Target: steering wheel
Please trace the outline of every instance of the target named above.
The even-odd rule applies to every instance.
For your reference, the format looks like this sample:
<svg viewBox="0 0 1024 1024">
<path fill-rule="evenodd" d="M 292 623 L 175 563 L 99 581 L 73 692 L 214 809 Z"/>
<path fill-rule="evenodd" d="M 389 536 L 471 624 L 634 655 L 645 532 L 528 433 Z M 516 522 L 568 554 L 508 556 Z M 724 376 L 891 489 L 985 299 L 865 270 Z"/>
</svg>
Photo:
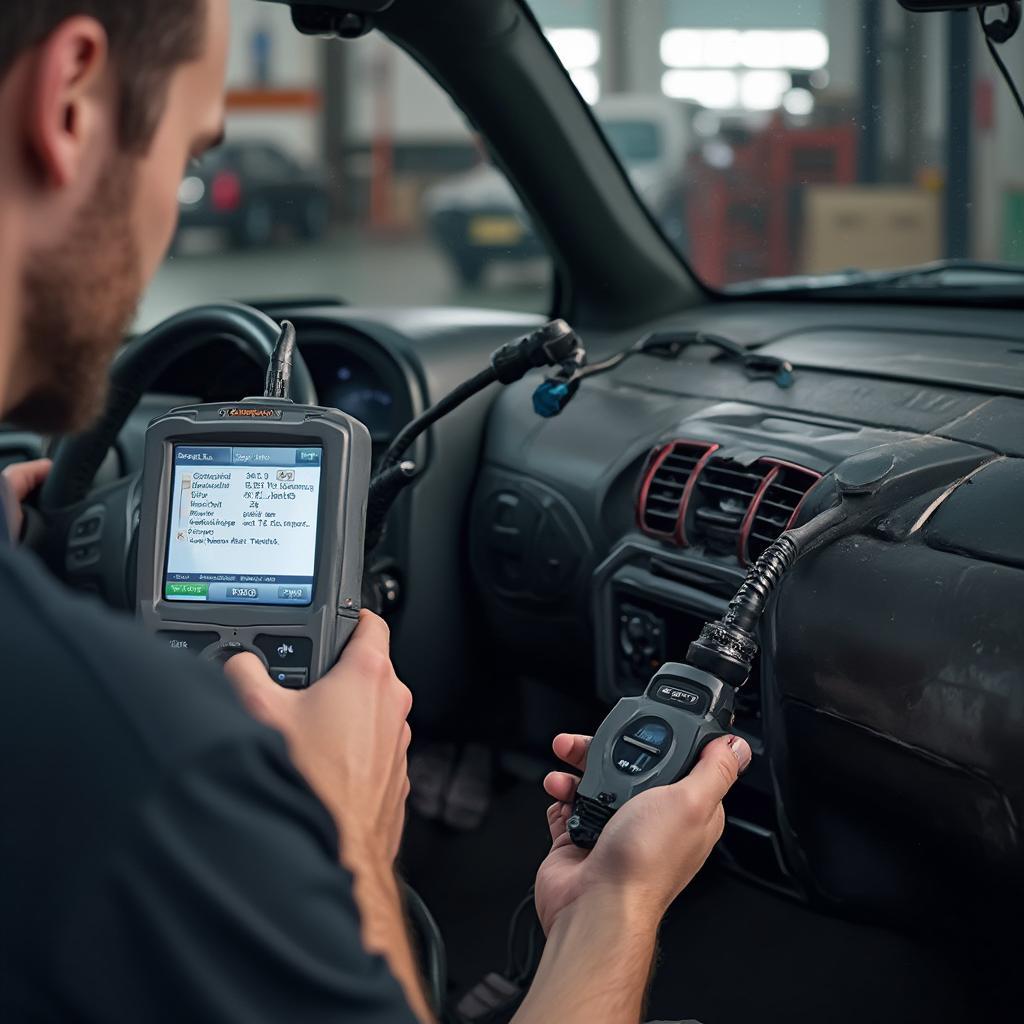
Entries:
<svg viewBox="0 0 1024 1024">
<path fill-rule="evenodd" d="M 42 536 L 30 540 L 56 575 L 76 586 L 97 591 L 112 607 L 133 608 L 141 495 L 141 473 L 133 473 L 113 483 L 92 490 L 98 469 L 143 395 L 170 365 L 216 340 L 227 339 L 264 372 L 280 332 L 279 325 L 263 312 L 239 303 L 220 303 L 195 307 L 172 316 L 121 349 L 112 366 L 106 407 L 95 425 L 80 433 L 63 438 L 54 449 L 52 470 L 40 493 L 39 507 L 43 520 Z M 317 404 L 314 384 L 302 357 L 296 350 L 291 383 L 293 400 L 303 404 Z"/>
</svg>

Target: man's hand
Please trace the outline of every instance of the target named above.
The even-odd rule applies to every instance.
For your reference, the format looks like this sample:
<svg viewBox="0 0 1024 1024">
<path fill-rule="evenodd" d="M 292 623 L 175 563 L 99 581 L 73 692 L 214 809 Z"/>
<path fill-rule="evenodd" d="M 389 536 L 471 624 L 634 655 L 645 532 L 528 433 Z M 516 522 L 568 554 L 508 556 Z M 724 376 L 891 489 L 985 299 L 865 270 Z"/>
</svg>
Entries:
<svg viewBox="0 0 1024 1024">
<path fill-rule="evenodd" d="M 8 465 L 3 471 L 2 475 L 17 505 L 11 510 L 12 521 L 9 525 L 14 539 L 18 539 L 21 535 L 24 519 L 22 505 L 31 494 L 44 483 L 52 467 L 52 461 L 48 459 L 37 459 Z"/>
<path fill-rule="evenodd" d="M 730 735 L 707 745 L 691 773 L 680 782 L 641 793 L 614 814 L 591 852 L 573 846 L 565 827 L 578 782 L 576 775 L 554 771 L 545 780 L 545 789 L 557 802 L 547 811 L 553 847 L 537 873 L 535 899 L 547 941 L 535 978 L 512 1024 L 592 1024 L 635 1024 L 640 1019 L 659 922 L 669 904 L 700 868 L 724 829 L 723 797 L 752 758 L 750 748 L 744 740 Z M 574 768 L 584 771 L 589 737 L 562 734 L 553 741 L 555 753 Z"/>
<path fill-rule="evenodd" d="M 363 942 L 368 950 L 385 958 L 419 1021 L 432 1021 L 406 927 L 405 918 L 393 865 L 400 843 L 408 793 L 407 752 L 411 736 L 407 720 L 413 696 L 397 676 L 389 658 L 389 629 L 382 619 L 366 610 L 336 665 L 307 690 L 287 690 L 274 683 L 257 657 L 244 653 L 231 658 L 224 669 L 253 715 L 283 733 L 295 764 L 334 818 L 340 834 L 340 857 L 353 876 L 353 893 L 360 911 Z"/>
<path fill-rule="evenodd" d="M 404 808 L 409 789 L 406 757 L 411 735 L 407 720 L 412 702 L 411 693 L 396 675 L 389 656 L 389 630 L 384 620 L 365 610 L 356 629 L 336 665 L 307 690 L 288 690 L 273 682 L 256 655 L 241 654 L 231 658 L 224 669 L 252 714 L 284 734 L 292 759 L 336 821 L 341 836 L 343 860 L 353 871 L 364 859 L 392 865 L 398 851 L 404 819 Z"/>
<path fill-rule="evenodd" d="M 645 908 L 656 921 L 697 872 L 722 834 L 725 817 L 721 800 L 751 760 L 750 746 L 740 737 L 726 736 L 707 744 L 691 773 L 675 784 L 659 787 L 637 795 L 613 815 L 592 852 L 573 846 L 566 830 L 579 777 L 565 772 L 551 772 L 544 781 L 546 792 L 557 801 L 547 811 L 553 846 L 538 872 L 536 884 L 537 911 L 546 934 L 560 913 L 583 896 L 618 890 L 637 908 Z M 553 749 L 562 760 L 580 771 L 584 771 L 590 737 L 562 734 L 554 738 Z"/>
</svg>

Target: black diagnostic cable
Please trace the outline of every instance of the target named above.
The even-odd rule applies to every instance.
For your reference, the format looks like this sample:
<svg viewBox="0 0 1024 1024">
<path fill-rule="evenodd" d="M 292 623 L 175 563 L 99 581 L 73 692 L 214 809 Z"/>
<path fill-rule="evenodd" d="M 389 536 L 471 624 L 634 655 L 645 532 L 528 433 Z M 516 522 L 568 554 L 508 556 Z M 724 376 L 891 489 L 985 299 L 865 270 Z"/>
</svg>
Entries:
<svg viewBox="0 0 1024 1024">
<path fill-rule="evenodd" d="M 576 371 L 570 383 L 577 385 L 583 380 L 610 371 L 635 355 L 644 355 L 665 359 L 675 359 L 687 348 L 695 346 L 712 346 L 740 364 L 750 379 L 771 379 L 781 388 L 791 387 L 795 378 L 794 366 L 787 360 L 780 357 L 760 354 L 746 349 L 735 341 L 718 334 L 696 330 L 671 329 L 651 332 L 626 349 L 602 361 L 584 366 Z"/>
<path fill-rule="evenodd" d="M 293 324 L 287 320 L 282 320 L 280 333 L 268 365 L 265 381 L 264 397 L 271 398 L 290 399 L 290 384 L 296 339 L 296 332 Z"/>
<path fill-rule="evenodd" d="M 370 485 L 367 507 L 366 546 L 369 551 L 380 541 L 388 512 L 402 490 L 417 479 L 417 466 L 405 456 L 413 442 L 436 422 L 494 383 L 509 385 L 523 378 L 530 370 L 546 366 L 558 368 L 559 375 L 570 375 L 585 364 L 586 352 L 574 330 L 564 320 L 556 319 L 528 334 L 502 346 L 491 355 L 490 364 L 407 424 L 391 442 L 381 457 Z M 534 395 L 534 405 L 541 416 L 557 415 L 572 397 L 569 392 L 560 402 L 539 401 Z M 550 380 L 546 380 L 537 388 L 538 393 L 550 390 Z"/>
<path fill-rule="evenodd" d="M 816 541 L 821 539 L 849 516 L 846 504 L 840 504 L 820 514 L 806 524 L 783 533 L 766 549 L 751 568 L 721 619 L 705 624 L 696 640 L 690 646 L 687 653 L 687 663 L 708 671 L 734 686 L 742 685 L 746 681 L 758 650 L 756 635 L 758 623 L 778 583 L 796 560 Z"/>
<path fill-rule="evenodd" d="M 564 320 L 557 319 L 521 338 L 500 347 L 491 356 L 490 365 L 460 385 L 404 427 L 392 441 L 381 458 L 377 473 L 382 473 L 401 461 L 411 444 L 434 423 L 493 383 L 510 384 L 520 380 L 529 370 L 545 366 L 560 366 L 567 362 L 580 366 L 586 355 L 578 337 Z"/>
<path fill-rule="evenodd" d="M 433 424 L 491 384 L 497 379 L 493 367 L 489 366 L 458 386 L 443 398 L 409 423 L 395 436 L 382 456 L 378 466 L 378 474 L 384 473 L 400 463 L 403 456 L 414 441 Z"/>
<path fill-rule="evenodd" d="M 517 906 L 510 921 L 507 942 L 507 958 L 504 976 L 518 986 L 524 986 L 532 976 L 536 968 L 537 946 L 537 932 L 540 926 L 535 913 L 531 913 L 534 905 L 534 889 L 532 885 L 527 894 Z M 519 946 L 521 923 L 525 918 L 527 922 L 525 955 L 520 956 Z"/>
<path fill-rule="evenodd" d="M 1002 19 L 987 20 L 986 9 L 979 7 L 977 13 L 984 34 L 987 47 L 1010 91 L 1023 118 L 1024 116 L 1024 101 L 1009 69 L 995 46 L 1006 42 L 1014 36 L 1020 27 L 1022 16 L 1022 7 L 1021 0 L 1009 0 L 1006 4 L 1007 16 Z"/>
<path fill-rule="evenodd" d="M 690 346 L 712 346 L 741 365 L 750 379 L 770 379 L 780 388 L 789 388 L 795 380 L 794 366 L 784 358 L 756 353 L 721 335 L 697 330 L 661 330 L 647 334 L 625 350 L 595 364 L 587 364 L 585 350 L 572 328 L 563 320 L 554 320 L 528 335 L 502 346 L 492 354 L 490 365 L 460 385 L 404 427 L 384 451 L 371 482 L 367 510 L 367 550 L 372 550 L 381 540 L 387 515 L 399 494 L 419 477 L 416 465 L 405 457 L 412 443 L 432 425 L 495 382 L 506 386 L 521 379 L 529 370 L 546 366 L 557 368 L 555 373 L 546 377 L 533 392 L 534 412 L 545 419 L 559 414 L 576 393 L 583 380 L 612 370 L 636 354 L 673 360 Z"/>
<path fill-rule="evenodd" d="M 505 1024 L 513 1015 L 525 996 L 527 988 L 537 969 L 544 945 L 544 938 L 540 923 L 534 910 L 534 887 L 531 886 L 527 894 L 515 908 L 510 920 L 507 938 L 507 956 L 503 972 L 490 972 L 458 999 L 449 1018 L 456 1024 Z"/>
</svg>

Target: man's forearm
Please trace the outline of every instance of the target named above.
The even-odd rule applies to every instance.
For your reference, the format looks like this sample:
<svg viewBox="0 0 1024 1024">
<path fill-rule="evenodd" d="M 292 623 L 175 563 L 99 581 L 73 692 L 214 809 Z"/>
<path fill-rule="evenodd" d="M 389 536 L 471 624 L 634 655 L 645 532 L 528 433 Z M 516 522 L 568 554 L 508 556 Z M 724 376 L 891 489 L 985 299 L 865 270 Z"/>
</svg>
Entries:
<svg viewBox="0 0 1024 1024">
<path fill-rule="evenodd" d="M 354 895 L 361 914 L 363 943 L 368 950 L 383 957 L 402 988 L 411 1009 L 423 1024 L 432 1024 L 435 1018 L 428 1005 L 423 989 L 421 975 L 412 950 L 398 883 L 393 871 L 383 865 L 363 863 L 349 863 L 346 857 L 346 865 L 352 870 L 354 879 Z"/>
<path fill-rule="evenodd" d="M 620 1024 L 637 1024 L 641 1016 L 655 945 L 659 916 L 650 909 L 629 905 L 616 894 L 582 897 L 560 914 L 551 930 L 537 974 L 512 1024 Z"/>
</svg>

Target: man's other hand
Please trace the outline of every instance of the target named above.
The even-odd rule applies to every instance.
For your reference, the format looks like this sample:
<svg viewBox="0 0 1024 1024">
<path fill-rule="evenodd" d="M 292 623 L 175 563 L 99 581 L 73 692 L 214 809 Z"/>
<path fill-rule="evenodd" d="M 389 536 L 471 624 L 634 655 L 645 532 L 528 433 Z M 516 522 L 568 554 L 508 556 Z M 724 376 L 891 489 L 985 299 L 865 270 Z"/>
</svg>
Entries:
<svg viewBox="0 0 1024 1024">
<path fill-rule="evenodd" d="M 397 854 L 403 826 L 405 802 L 408 795 L 407 752 L 411 735 L 407 720 L 413 696 L 397 676 L 389 658 L 389 628 L 382 619 L 364 609 L 358 625 L 336 665 L 307 690 L 288 690 L 273 681 L 255 654 L 236 654 L 224 668 L 252 715 L 283 733 L 295 764 L 332 815 L 340 832 L 343 858 L 350 870 L 365 862 L 392 864 Z"/>
<path fill-rule="evenodd" d="M 573 845 L 566 829 L 579 779 L 574 773 L 551 772 L 544 781 L 545 790 L 556 801 L 547 811 L 553 847 L 539 869 L 536 882 L 536 906 L 545 933 L 549 933 L 556 917 L 582 897 L 610 898 L 615 905 L 626 899 L 633 908 L 646 910 L 655 923 L 701 867 L 723 832 L 725 818 L 722 799 L 751 760 L 750 746 L 740 737 L 727 736 L 708 743 L 690 774 L 679 782 L 640 793 L 616 812 L 605 827 L 594 849 L 588 852 Z M 552 742 L 555 755 L 580 772 L 584 771 L 590 737 L 562 733 Z"/>
<path fill-rule="evenodd" d="M 37 459 L 8 465 L 2 474 L 16 503 L 10 514 L 13 521 L 9 524 L 12 536 L 15 540 L 21 536 L 24 520 L 22 505 L 32 493 L 38 489 L 46 479 L 52 467 L 52 461 L 48 459 Z"/>
</svg>

